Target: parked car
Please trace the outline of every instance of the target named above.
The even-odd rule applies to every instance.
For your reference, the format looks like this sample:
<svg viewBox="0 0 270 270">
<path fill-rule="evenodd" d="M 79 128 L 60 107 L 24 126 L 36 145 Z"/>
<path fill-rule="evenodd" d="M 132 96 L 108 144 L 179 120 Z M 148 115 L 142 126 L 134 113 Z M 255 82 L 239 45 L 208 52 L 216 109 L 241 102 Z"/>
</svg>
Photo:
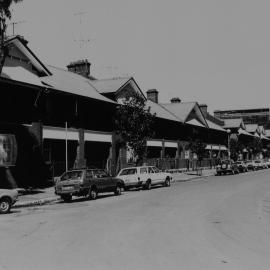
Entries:
<svg viewBox="0 0 270 270">
<path fill-rule="evenodd" d="M 217 175 L 228 174 L 226 173 L 234 174 L 239 173 L 239 170 L 237 164 L 231 160 L 223 160 L 220 165 L 218 165 L 216 169 Z"/>
<path fill-rule="evenodd" d="M 258 167 L 256 163 L 252 160 L 250 160 L 246 161 L 246 162 L 248 170 L 253 170 L 253 171 L 258 169 Z"/>
<path fill-rule="evenodd" d="M 269 168 L 270 164 L 269 161 L 265 160 L 261 160 L 264 170 L 265 169 Z"/>
<path fill-rule="evenodd" d="M 142 166 L 138 167 L 132 167 L 121 169 L 117 176 L 117 178 L 121 178 L 124 182 L 124 186 L 125 190 L 127 190 L 133 187 L 142 187 L 149 190 L 152 186 L 161 184 L 167 187 L 170 186 L 171 180 L 172 180 L 172 176 L 170 173 L 164 172 L 159 171 L 159 169 L 153 166 Z"/>
<path fill-rule="evenodd" d="M 236 163 L 238 167 L 240 173 L 241 172 L 244 173 L 242 172 L 247 172 L 248 171 L 247 164 L 243 161 L 237 161 Z"/>
<path fill-rule="evenodd" d="M 18 193 L 16 190 L 6 189 L 0 189 L 0 214 L 5 214 L 9 212 L 12 206 L 18 199 Z"/>
<path fill-rule="evenodd" d="M 264 169 L 265 167 L 265 166 L 261 160 L 256 160 L 254 161 L 256 166 L 257 166 L 257 169 Z"/>
<path fill-rule="evenodd" d="M 92 200 L 96 199 L 99 193 L 109 192 L 113 192 L 117 195 L 120 195 L 124 184 L 123 180 L 110 176 L 108 173 L 101 169 L 78 169 L 72 170 L 66 172 L 60 177 L 56 183 L 55 189 L 55 193 L 60 196 L 66 202 L 72 201 L 72 196 L 83 196 L 87 197 Z"/>
<path fill-rule="evenodd" d="M 270 160 L 268 159 L 269 160 L 265 160 L 264 162 L 268 169 L 269 167 L 270 169 Z"/>
</svg>

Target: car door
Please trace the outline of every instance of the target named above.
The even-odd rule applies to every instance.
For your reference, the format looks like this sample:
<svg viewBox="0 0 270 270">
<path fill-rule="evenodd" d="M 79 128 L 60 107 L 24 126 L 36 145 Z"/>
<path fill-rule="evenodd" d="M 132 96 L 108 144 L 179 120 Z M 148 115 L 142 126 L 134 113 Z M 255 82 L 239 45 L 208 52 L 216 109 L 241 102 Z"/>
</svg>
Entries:
<svg viewBox="0 0 270 270">
<path fill-rule="evenodd" d="M 159 177 L 155 170 L 154 171 L 154 167 L 149 167 L 149 173 L 151 180 L 152 184 L 157 184 L 159 181 Z"/>
<path fill-rule="evenodd" d="M 143 184 L 150 178 L 152 178 L 149 175 L 148 167 L 142 167 L 138 168 L 138 180 L 141 181 L 142 185 Z"/>
<path fill-rule="evenodd" d="M 156 183 L 163 183 L 165 181 L 163 173 L 158 169 L 158 168 L 154 167 L 152 168 L 155 174 Z"/>
<path fill-rule="evenodd" d="M 105 192 L 109 190 L 110 188 L 110 180 L 109 182 L 106 172 L 102 170 L 96 169 L 97 170 L 93 170 L 93 180 L 96 186 L 97 186 L 98 192 Z"/>
<path fill-rule="evenodd" d="M 128 183 L 130 186 L 134 186 L 138 185 L 139 177 L 138 173 L 137 172 L 137 168 L 130 168 L 128 171 Z"/>
</svg>

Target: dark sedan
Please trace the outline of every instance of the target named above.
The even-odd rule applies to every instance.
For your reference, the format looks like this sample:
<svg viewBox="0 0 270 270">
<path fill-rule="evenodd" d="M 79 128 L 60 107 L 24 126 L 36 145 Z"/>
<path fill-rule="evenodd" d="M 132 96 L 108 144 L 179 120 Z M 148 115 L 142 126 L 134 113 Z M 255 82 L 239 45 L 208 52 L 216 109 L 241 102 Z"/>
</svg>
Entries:
<svg viewBox="0 0 270 270">
<path fill-rule="evenodd" d="M 56 183 L 55 189 L 55 193 L 61 197 L 65 202 L 71 201 L 72 196 L 84 196 L 89 198 L 93 200 L 97 198 L 98 193 L 113 192 L 117 195 L 120 195 L 123 187 L 125 183 L 120 179 L 110 176 L 108 173 L 101 169 L 77 169 L 75 170 L 71 170 L 66 172 L 60 177 Z"/>
</svg>

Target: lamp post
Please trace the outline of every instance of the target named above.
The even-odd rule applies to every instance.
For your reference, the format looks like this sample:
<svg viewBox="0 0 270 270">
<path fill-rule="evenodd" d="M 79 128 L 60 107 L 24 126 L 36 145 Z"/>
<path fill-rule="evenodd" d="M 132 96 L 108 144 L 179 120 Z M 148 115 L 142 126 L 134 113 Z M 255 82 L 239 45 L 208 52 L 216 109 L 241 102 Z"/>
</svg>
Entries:
<svg viewBox="0 0 270 270">
<path fill-rule="evenodd" d="M 229 129 L 227 129 L 228 139 L 228 157 L 230 160 L 230 136 L 231 130 Z"/>
</svg>

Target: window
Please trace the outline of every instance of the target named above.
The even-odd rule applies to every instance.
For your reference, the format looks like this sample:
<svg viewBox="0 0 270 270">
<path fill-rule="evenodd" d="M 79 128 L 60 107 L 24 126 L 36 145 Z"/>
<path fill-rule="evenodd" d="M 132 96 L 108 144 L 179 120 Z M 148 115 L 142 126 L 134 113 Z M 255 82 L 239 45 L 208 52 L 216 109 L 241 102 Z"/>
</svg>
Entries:
<svg viewBox="0 0 270 270">
<path fill-rule="evenodd" d="M 144 168 L 140 168 L 140 174 L 147 174 L 147 168 L 145 166 Z"/>
<path fill-rule="evenodd" d="M 91 170 L 87 170 L 86 173 L 86 177 L 89 178 L 93 178 L 93 175 Z"/>
<path fill-rule="evenodd" d="M 68 171 L 70 172 L 66 172 L 61 178 L 61 181 L 70 180 L 72 180 L 81 179 L 83 174 L 83 171 Z"/>
<path fill-rule="evenodd" d="M 136 174 L 136 169 L 134 167 L 133 169 L 129 169 L 128 174 L 128 175 L 132 175 Z"/>
<path fill-rule="evenodd" d="M 159 171 L 156 167 L 152 167 L 152 169 L 154 172 L 155 173 L 159 173 Z"/>
<path fill-rule="evenodd" d="M 93 171 L 94 178 L 101 178 L 108 177 L 108 175 L 105 171 L 101 170 L 93 170 L 92 173 Z"/>
<path fill-rule="evenodd" d="M 119 174 L 122 175 L 128 175 L 128 173 L 129 169 L 126 169 L 122 170 L 123 171 Z"/>
</svg>

